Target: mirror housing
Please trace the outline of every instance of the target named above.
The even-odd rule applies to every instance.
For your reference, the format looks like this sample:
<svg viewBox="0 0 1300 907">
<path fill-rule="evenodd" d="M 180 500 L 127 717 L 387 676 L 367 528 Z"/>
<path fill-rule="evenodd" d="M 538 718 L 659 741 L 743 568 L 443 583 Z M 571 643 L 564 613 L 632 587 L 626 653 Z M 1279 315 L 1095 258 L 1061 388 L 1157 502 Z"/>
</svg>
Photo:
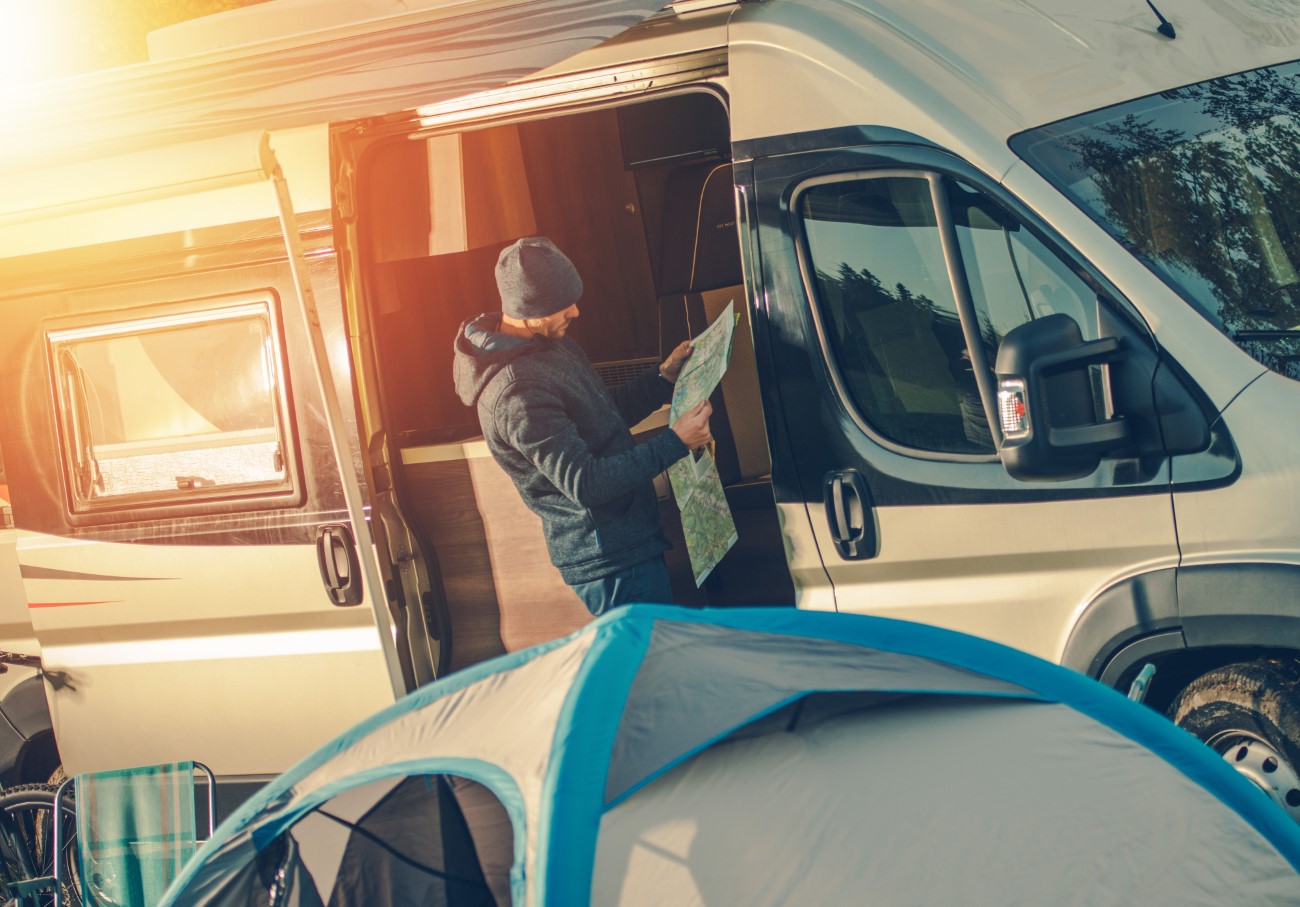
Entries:
<svg viewBox="0 0 1300 907">
<path fill-rule="evenodd" d="M 1103 453 L 1130 446 L 1130 428 L 1124 417 L 1098 418 L 1098 391 L 1094 390 L 1091 367 L 1115 361 L 1124 355 L 1120 340 L 1114 337 L 1085 342 L 1076 321 L 1060 313 L 1029 321 L 1009 331 L 1000 344 L 995 367 L 998 383 L 998 416 L 1003 439 L 998 452 L 1004 467 L 1013 478 L 1029 481 L 1062 480 L 1085 477 L 1099 466 Z"/>
</svg>

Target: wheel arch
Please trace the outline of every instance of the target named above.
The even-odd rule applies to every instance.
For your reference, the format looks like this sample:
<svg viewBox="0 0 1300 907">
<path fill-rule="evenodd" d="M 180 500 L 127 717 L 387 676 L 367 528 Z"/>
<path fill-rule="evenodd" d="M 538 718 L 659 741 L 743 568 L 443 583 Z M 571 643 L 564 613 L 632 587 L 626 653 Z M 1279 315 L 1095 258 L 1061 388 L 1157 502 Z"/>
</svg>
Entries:
<svg viewBox="0 0 1300 907">
<path fill-rule="evenodd" d="M 22 680 L 7 691 L 0 701 L 0 785 L 7 787 L 18 784 L 46 781 L 60 762 L 42 677 L 36 674 Z"/>
<path fill-rule="evenodd" d="M 1203 673 L 1231 663 L 1269 657 L 1300 659 L 1300 565 L 1262 563 L 1234 563 L 1163 569 L 1131 577 L 1107 588 L 1085 608 L 1069 635 L 1061 663 L 1122 691 L 1146 662 L 1158 669 L 1145 701 L 1162 711 L 1188 682 Z"/>
<path fill-rule="evenodd" d="M 1167 568 L 1130 577 L 1105 589 L 1085 607 L 1072 628 L 1061 659 L 1062 664 L 1096 679 L 1102 679 L 1111 673 L 1106 669 L 1123 653 L 1127 653 L 1119 662 L 1126 667 L 1141 659 L 1185 649 L 1178 609 L 1176 568 Z"/>
</svg>

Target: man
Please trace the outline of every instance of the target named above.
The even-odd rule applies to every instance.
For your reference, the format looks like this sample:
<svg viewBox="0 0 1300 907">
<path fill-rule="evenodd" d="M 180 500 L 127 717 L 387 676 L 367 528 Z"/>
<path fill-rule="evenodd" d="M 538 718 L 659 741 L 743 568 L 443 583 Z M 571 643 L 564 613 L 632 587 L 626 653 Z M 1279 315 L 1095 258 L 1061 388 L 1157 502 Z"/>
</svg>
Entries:
<svg viewBox="0 0 1300 907">
<path fill-rule="evenodd" d="M 672 387 L 691 352 L 689 341 L 681 343 L 660 366 L 610 393 L 579 345 L 565 334 L 578 313 L 583 284 L 571 261 L 545 237 L 522 238 L 501 252 L 495 271 L 503 312 L 483 314 L 462 324 L 455 341 L 454 380 L 461 401 L 475 407 L 489 451 L 515 484 L 528 507 L 540 516 L 551 560 L 594 616 L 629 602 L 670 602 L 673 596 L 662 553 L 670 547 L 660 527 L 653 477 L 710 440 L 708 421 L 712 409 L 706 401 L 680 417 L 671 429 L 638 446 L 628 429 L 671 399 Z"/>
</svg>

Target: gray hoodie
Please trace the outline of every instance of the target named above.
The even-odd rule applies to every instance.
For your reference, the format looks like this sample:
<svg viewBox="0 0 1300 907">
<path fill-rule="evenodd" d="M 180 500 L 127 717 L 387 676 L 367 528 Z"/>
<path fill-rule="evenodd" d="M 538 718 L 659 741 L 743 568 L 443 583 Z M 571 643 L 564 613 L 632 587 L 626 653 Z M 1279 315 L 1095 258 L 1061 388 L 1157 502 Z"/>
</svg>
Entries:
<svg viewBox="0 0 1300 907">
<path fill-rule="evenodd" d="M 652 478 L 689 452 L 675 433 L 667 430 L 646 443 L 636 445 L 628 428 L 670 400 L 672 386 L 652 370 L 610 393 L 579 346 L 569 338 L 554 340 L 539 336 L 526 340 L 498 332 L 500 313 L 487 313 L 464 323 L 456 336 L 453 372 L 457 393 L 466 405 L 475 406 L 488 448 L 515 484 L 528 507 L 540 516 L 551 559 L 569 585 L 597 580 L 658 555 L 669 547 L 661 529 Z"/>
</svg>

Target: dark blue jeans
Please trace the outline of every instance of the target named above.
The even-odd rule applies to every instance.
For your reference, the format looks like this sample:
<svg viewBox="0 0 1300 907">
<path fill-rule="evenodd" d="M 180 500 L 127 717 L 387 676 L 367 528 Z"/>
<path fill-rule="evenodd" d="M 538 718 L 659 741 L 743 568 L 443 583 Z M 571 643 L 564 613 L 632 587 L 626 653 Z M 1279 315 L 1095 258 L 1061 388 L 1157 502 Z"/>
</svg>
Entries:
<svg viewBox="0 0 1300 907">
<path fill-rule="evenodd" d="M 604 578 L 586 583 L 576 584 L 572 587 L 591 613 L 598 616 L 617 606 L 634 603 L 672 603 L 673 599 L 668 571 L 662 556 L 657 556 Z"/>
</svg>

